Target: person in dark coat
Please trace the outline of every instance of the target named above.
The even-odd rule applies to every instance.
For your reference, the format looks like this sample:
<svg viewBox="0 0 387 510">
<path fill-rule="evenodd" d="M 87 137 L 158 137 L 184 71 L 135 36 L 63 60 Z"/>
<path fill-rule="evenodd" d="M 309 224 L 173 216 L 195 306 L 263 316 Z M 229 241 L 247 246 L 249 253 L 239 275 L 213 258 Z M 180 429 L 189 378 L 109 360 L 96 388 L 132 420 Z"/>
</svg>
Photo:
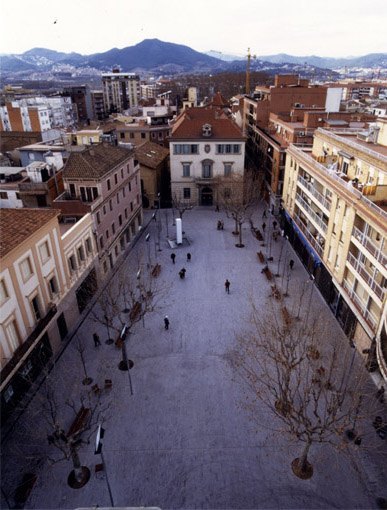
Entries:
<svg viewBox="0 0 387 510">
<path fill-rule="evenodd" d="M 264 233 L 266 227 L 266 223 L 264 221 L 262 224 L 262 229 Z"/>
<path fill-rule="evenodd" d="M 174 264 L 175 264 L 175 260 L 176 256 L 175 253 L 171 253 L 171 254 L 170 256 L 173 263 Z"/>
<path fill-rule="evenodd" d="M 169 324 L 170 324 L 168 316 L 166 315 L 164 318 L 164 324 L 165 330 L 168 330 L 169 328 Z"/>
<path fill-rule="evenodd" d="M 96 347 L 100 346 L 101 344 L 99 337 L 100 336 L 96 333 L 94 333 L 93 336 L 93 338 L 95 346 Z"/>
<path fill-rule="evenodd" d="M 294 260 L 292 259 L 290 259 L 289 264 L 290 269 L 293 270 L 294 264 Z"/>
<path fill-rule="evenodd" d="M 228 293 L 229 295 L 230 291 L 230 281 L 227 279 L 226 278 L 225 285 L 225 289 L 226 293 Z"/>
<path fill-rule="evenodd" d="M 191 254 L 189 253 L 187 253 L 187 260 L 188 262 L 191 261 Z"/>
</svg>

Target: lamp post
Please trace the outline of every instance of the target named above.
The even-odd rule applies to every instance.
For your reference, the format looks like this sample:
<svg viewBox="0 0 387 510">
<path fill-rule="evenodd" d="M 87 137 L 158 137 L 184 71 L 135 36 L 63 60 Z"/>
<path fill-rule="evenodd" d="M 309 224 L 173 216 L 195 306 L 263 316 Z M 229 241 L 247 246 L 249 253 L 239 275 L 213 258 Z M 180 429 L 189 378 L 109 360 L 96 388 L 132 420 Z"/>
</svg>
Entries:
<svg viewBox="0 0 387 510">
<path fill-rule="evenodd" d="M 286 239 L 284 239 L 284 236 L 282 232 L 281 234 L 282 240 L 280 252 L 277 268 L 277 271 L 275 275 L 277 277 L 281 276 L 280 275 L 279 271 L 280 269 L 280 264 L 282 259 L 282 255 L 285 242 L 286 244 Z"/>
<path fill-rule="evenodd" d="M 128 371 L 128 377 L 130 390 L 130 394 L 133 395 L 133 390 L 131 377 L 130 373 L 130 369 L 135 365 L 132 360 L 128 359 L 127 355 L 126 342 L 126 338 L 129 331 L 128 326 L 124 325 L 122 330 L 120 334 L 119 340 L 121 341 L 122 359 L 117 367 L 122 371 Z"/>
<path fill-rule="evenodd" d="M 114 341 L 110 336 L 109 319 L 105 313 L 104 318 L 107 329 L 107 333 L 108 337 L 106 341 L 104 342 L 108 345 L 112 344 Z"/>
<path fill-rule="evenodd" d="M 161 198 L 160 196 L 160 192 L 157 194 L 158 198 L 158 220 L 157 224 L 158 236 L 158 251 L 162 251 L 161 247 L 160 246 L 160 237 L 162 228 L 160 212 L 160 202 Z"/>
<path fill-rule="evenodd" d="M 97 431 L 96 440 L 95 450 L 94 454 L 96 455 L 100 454 L 101 456 L 102 464 L 106 474 L 106 479 L 111 505 L 113 507 L 114 507 L 114 503 L 111 489 L 108 477 L 107 468 L 103 455 L 102 450 L 102 446 L 103 446 L 101 441 L 104 437 L 105 429 L 103 429 L 101 423 L 98 427 Z"/>
<path fill-rule="evenodd" d="M 151 264 L 150 251 L 150 246 L 149 242 L 150 238 L 150 234 L 148 233 L 145 238 L 147 244 L 148 258 L 148 262 L 147 266 L 149 270 Z"/>
<path fill-rule="evenodd" d="M 305 316 L 305 322 L 307 319 L 307 318 L 309 315 L 311 307 L 313 292 L 313 290 L 315 278 L 313 275 L 310 275 L 309 282 L 310 280 L 311 286 L 308 305 L 307 312 Z M 304 323 L 306 324 L 306 322 Z"/>
<path fill-rule="evenodd" d="M 281 282 L 281 286 L 283 287 L 283 283 L 286 269 L 288 256 L 288 251 L 289 247 L 288 242 L 289 239 L 288 236 L 285 236 L 286 242 L 286 248 L 284 260 L 283 270 Z"/>
</svg>

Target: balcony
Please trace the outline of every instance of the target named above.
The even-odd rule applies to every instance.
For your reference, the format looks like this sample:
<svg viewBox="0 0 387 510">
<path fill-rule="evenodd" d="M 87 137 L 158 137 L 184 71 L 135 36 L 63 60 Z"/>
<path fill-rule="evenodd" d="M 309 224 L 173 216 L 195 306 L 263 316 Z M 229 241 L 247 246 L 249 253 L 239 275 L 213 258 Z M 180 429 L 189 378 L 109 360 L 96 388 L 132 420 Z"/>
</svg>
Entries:
<svg viewBox="0 0 387 510">
<path fill-rule="evenodd" d="M 67 216 L 82 216 L 93 210 L 102 200 L 102 196 L 98 196 L 92 201 L 83 201 L 79 196 L 78 198 L 69 194 L 66 190 L 65 192 L 58 196 L 53 202 L 54 207 L 61 209 L 62 215 Z"/>
<path fill-rule="evenodd" d="M 40 319 L 33 330 L 24 342 L 17 348 L 9 362 L 7 363 L 1 371 L 1 384 L 10 376 L 17 366 L 22 359 L 27 353 L 33 345 L 38 337 L 41 335 L 50 322 L 54 317 L 56 315 L 57 309 L 55 304 L 51 304 L 48 308 L 46 315 Z"/>
<path fill-rule="evenodd" d="M 312 194 L 314 198 L 316 198 L 323 207 L 329 212 L 331 208 L 331 200 L 325 197 L 315 189 L 313 185 L 301 176 L 299 174 L 298 178 L 298 182 Z"/>
<path fill-rule="evenodd" d="M 320 242 L 313 236 L 301 219 L 298 215 L 294 215 L 294 221 L 295 219 L 297 225 L 311 245 L 315 250 L 321 258 L 323 257 L 324 247 L 322 243 L 324 243 L 324 239 L 320 240 Z"/>
<path fill-rule="evenodd" d="M 352 235 L 361 245 L 367 249 L 367 250 L 383 267 L 387 267 L 387 257 L 382 251 L 381 247 L 378 247 L 368 236 L 355 226 L 354 226 L 352 231 Z"/>
<path fill-rule="evenodd" d="M 364 303 L 360 299 L 350 285 L 345 279 L 343 282 L 343 287 L 355 307 L 360 313 L 366 322 L 373 332 L 375 332 L 377 328 L 378 323 L 378 319 L 367 309 Z"/>
<path fill-rule="evenodd" d="M 366 284 L 376 295 L 381 302 L 383 302 L 385 291 L 372 277 L 368 272 L 364 265 L 349 251 L 347 261 L 355 271 L 359 274 Z"/>
<path fill-rule="evenodd" d="M 311 207 L 299 194 L 296 194 L 296 202 L 298 202 L 299 206 L 303 208 L 306 212 L 307 215 L 311 217 L 311 218 L 322 230 L 325 234 L 327 231 L 327 225 L 322 219 Z"/>
</svg>

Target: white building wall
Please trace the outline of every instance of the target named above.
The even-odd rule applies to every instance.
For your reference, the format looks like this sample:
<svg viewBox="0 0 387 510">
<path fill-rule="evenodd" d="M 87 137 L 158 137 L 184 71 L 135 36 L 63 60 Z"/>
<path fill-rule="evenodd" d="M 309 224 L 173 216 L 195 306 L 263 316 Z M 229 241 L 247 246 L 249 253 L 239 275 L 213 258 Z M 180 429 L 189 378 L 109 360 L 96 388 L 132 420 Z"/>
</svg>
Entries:
<svg viewBox="0 0 387 510">
<path fill-rule="evenodd" d="M 0 193 L 5 193 L 7 194 L 7 198 L 0 198 L 0 208 L 22 208 L 23 204 L 22 200 L 18 197 L 18 191 L 16 190 L 2 189 L 0 183 Z"/>
<path fill-rule="evenodd" d="M 328 87 L 327 92 L 325 107 L 326 112 L 339 112 L 340 110 L 340 104 L 343 92 L 343 88 L 338 88 Z"/>
</svg>

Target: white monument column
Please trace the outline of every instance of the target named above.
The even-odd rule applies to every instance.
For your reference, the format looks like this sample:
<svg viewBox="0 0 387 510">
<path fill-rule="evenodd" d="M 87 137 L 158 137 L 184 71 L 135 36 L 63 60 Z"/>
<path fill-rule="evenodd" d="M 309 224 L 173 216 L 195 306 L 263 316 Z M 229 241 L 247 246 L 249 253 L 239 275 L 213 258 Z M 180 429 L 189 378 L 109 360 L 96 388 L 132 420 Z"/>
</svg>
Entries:
<svg viewBox="0 0 387 510">
<path fill-rule="evenodd" d="M 182 243 L 182 222 L 181 218 L 178 218 L 175 220 L 176 224 L 176 241 L 177 245 L 183 244 Z"/>
</svg>

